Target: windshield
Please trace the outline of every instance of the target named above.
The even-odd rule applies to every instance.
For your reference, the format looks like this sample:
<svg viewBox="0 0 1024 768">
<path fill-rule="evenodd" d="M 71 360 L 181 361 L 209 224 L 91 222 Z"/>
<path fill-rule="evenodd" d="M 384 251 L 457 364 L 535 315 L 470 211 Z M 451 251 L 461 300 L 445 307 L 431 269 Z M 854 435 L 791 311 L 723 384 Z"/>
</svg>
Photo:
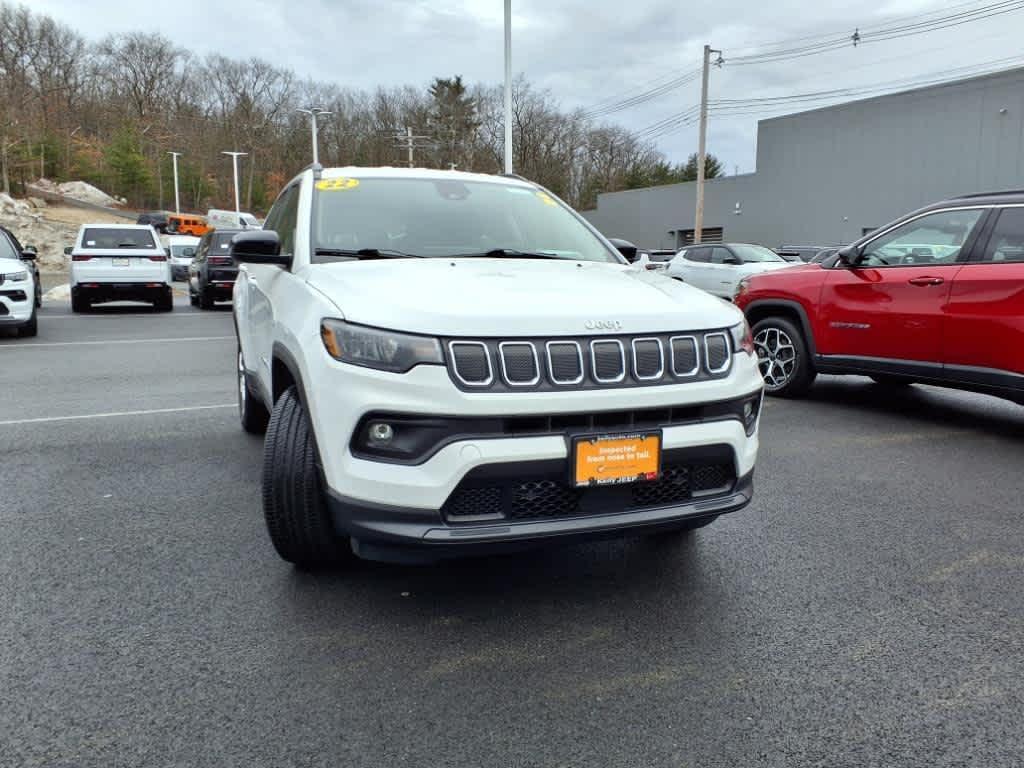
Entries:
<svg viewBox="0 0 1024 768">
<path fill-rule="evenodd" d="M 151 249 L 156 247 L 150 229 L 87 228 L 83 234 L 81 248 L 86 249 L 115 249 L 122 248 Z"/>
<path fill-rule="evenodd" d="M 9 239 L 5 234 L 0 233 L 0 259 L 20 259 L 20 254 L 18 253 Z"/>
<path fill-rule="evenodd" d="M 317 183 L 314 201 L 313 248 L 325 251 L 350 251 L 374 249 L 427 257 L 446 257 L 481 254 L 500 249 L 530 253 L 541 253 L 563 259 L 622 263 L 571 211 L 548 194 L 536 188 L 497 182 L 415 178 L 371 178 L 367 179 L 327 179 Z M 322 254 L 313 261 L 333 261 L 337 256 Z"/>
<path fill-rule="evenodd" d="M 171 245 L 170 248 L 172 257 L 179 258 L 190 258 L 194 256 L 195 252 L 195 245 Z"/>
<path fill-rule="evenodd" d="M 786 260 L 773 251 L 765 247 L 753 245 L 733 245 L 732 249 L 737 256 L 745 263 L 774 262 L 783 262 Z"/>
</svg>

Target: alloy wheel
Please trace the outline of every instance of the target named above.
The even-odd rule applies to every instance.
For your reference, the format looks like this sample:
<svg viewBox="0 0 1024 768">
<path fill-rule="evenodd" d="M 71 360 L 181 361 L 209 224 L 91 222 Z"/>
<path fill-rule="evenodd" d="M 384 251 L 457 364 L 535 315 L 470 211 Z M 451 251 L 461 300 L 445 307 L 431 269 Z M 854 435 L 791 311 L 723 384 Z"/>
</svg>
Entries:
<svg viewBox="0 0 1024 768">
<path fill-rule="evenodd" d="M 792 378 L 796 368 L 797 354 L 793 341 L 786 332 L 778 328 L 768 327 L 758 332 L 753 340 L 758 359 L 758 365 L 768 391 L 775 391 L 784 387 Z"/>
</svg>

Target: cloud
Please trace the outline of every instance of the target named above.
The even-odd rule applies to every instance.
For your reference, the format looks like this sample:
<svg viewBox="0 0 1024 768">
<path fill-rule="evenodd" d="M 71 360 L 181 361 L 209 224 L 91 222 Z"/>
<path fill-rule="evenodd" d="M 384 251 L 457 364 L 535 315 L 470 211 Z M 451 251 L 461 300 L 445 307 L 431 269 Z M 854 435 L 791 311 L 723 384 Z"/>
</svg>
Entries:
<svg viewBox="0 0 1024 768">
<path fill-rule="evenodd" d="M 711 72 L 711 98 L 753 98 L 873 84 L 933 73 L 1014 54 L 1024 26 L 1024 11 L 935 32 L 768 65 L 730 68 L 728 58 L 776 41 L 809 35 L 844 34 L 900 16 L 937 12 L 949 7 L 945 0 L 892 0 L 882 7 L 846 0 L 811 6 L 804 0 L 765 3 L 752 0 L 693 0 L 687 3 L 658 0 L 513 0 L 514 69 L 539 87 L 549 89 L 567 108 L 588 106 L 621 93 L 637 93 L 655 79 L 672 73 L 683 74 L 699 66 L 705 41 L 723 50 L 727 64 Z M 432 77 L 460 74 L 469 82 L 499 83 L 503 76 L 503 17 L 501 0 L 183 0 L 171 12 L 140 15 L 134 0 L 33 0 L 33 9 L 56 17 L 91 38 L 138 29 L 158 30 L 199 56 L 212 51 L 233 57 L 261 57 L 292 68 L 301 76 L 357 88 L 404 84 L 426 85 Z M 754 170 L 757 115 L 711 116 L 708 145 L 728 169 Z M 699 102 L 699 79 L 678 90 L 607 119 L 638 130 Z M 696 149 L 695 125 L 657 139 L 658 147 L 677 161 Z"/>
</svg>

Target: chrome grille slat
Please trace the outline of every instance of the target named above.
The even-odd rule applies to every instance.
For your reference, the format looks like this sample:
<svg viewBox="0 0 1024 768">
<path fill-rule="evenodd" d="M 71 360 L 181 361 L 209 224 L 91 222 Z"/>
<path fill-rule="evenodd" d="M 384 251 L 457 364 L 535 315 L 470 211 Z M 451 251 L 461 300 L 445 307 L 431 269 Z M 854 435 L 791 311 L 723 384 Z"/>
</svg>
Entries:
<svg viewBox="0 0 1024 768">
<path fill-rule="evenodd" d="M 730 333 L 723 328 L 682 334 L 654 333 L 633 336 L 624 334 L 555 338 L 522 337 L 516 338 L 444 339 L 449 374 L 456 386 L 467 391 L 489 392 L 532 391 L 562 391 L 572 388 L 584 390 L 654 386 L 719 379 L 730 375 L 735 353 Z"/>
</svg>

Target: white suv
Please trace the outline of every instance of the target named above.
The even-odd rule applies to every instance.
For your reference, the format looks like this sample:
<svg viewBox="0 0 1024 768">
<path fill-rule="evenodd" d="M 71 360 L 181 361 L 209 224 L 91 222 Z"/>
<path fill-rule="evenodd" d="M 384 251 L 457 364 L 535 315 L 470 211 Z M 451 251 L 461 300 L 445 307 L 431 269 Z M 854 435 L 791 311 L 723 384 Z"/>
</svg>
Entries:
<svg viewBox="0 0 1024 768">
<path fill-rule="evenodd" d="M 0 328 L 15 328 L 19 336 L 37 336 L 37 288 L 32 264 L 27 264 L 23 259 L 34 259 L 35 255 L 31 250 L 19 254 L 9 238 L 0 232 Z"/>
<path fill-rule="evenodd" d="M 313 167 L 295 178 L 278 197 L 262 230 L 235 235 L 230 251 L 241 266 L 233 297 L 238 340 L 238 398 L 243 428 L 266 433 L 263 473 L 264 510 L 271 539 L 281 557 L 306 568 L 333 562 L 351 550 L 363 557 L 387 560 L 429 559 L 573 538 L 694 529 L 751 501 L 762 385 L 748 327 L 738 309 L 695 289 L 625 262 L 608 241 L 551 193 L 525 180 L 445 171 L 353 168 L 323 170 Z"/>
<path fill-rule="evenodd" d="M 65 251 L 71 256 L 70 280 L 72 312 L 85 312 L 95 303 L 130 300 L 152 303 L 158 311 L 171 311 L 173 307 L 171 287 L 171 272 L 166 251 L 162 247 L 152 226 L 142 225 L 86 224 L 81 227 L 74 245 Z"/>
</svg>

